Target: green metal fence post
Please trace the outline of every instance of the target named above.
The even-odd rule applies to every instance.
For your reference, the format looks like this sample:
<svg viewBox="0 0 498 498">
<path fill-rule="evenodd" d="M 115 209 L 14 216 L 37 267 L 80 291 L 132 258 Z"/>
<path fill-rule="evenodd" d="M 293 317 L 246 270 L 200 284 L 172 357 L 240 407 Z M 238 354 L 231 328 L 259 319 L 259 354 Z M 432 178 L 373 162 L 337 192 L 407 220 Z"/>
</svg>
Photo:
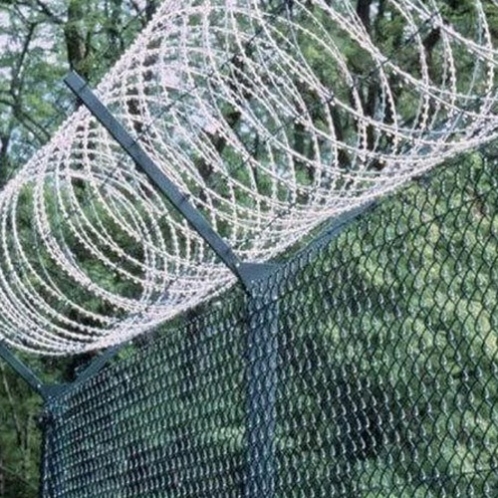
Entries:
<svg viewBox="0 0 498 498">
<path fill-rule="evenodd" d="M 245 493 L 244 498 L 271 498 L 275 497 L 276 479 L 276 454 L 275 435 L 277 415 L 276 410 L 277 388 L 278 375 L 277 371 L 278 359 L 278 305 L 276 301 L 272 302 L 266 292 L 249 298 L 248 311 L 248 324 L 246 348 L 246 394 L 247 398 L 246 431 L 246 470 Z"/>
<path fill-rule="evenodd" d="M 53 474 L 52 469 L 53 460 L 50 456 L 52 451 L 53 429 L 53 419 L 46 402 L 42 414 L 40 415 L 39 426 L 42 433 L 42 452 L 40 466 L 40 479 L 39 498 L 51 498 L 56 495 L 52 489 L 53 483 L 53 479 L 50 478 Z"/>
</svg>

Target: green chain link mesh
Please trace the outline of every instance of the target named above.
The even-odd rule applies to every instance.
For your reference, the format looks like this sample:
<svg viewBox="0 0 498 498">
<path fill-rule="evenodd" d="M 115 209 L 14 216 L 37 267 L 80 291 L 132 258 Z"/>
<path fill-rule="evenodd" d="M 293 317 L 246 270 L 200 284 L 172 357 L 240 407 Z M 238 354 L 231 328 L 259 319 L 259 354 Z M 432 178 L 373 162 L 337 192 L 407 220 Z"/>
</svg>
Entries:
<svg viewBox="0 0 498 498">
<path fill-rule="evenodd" d="M 498 497 L 498 187 L 497 164 L 475 155 L 423 179 L 370 209 L 317 250 L 318 242 L 284 262 L 278 272 L 255 288 L 251 299 L 238 288 L 211 305 L 209 312 L 190 314 L 126 350 L 98 375 L 48 403 L 43 489 L 46 497 L 349 497 L 353 498 L 472 497 Z"/>
</svg>

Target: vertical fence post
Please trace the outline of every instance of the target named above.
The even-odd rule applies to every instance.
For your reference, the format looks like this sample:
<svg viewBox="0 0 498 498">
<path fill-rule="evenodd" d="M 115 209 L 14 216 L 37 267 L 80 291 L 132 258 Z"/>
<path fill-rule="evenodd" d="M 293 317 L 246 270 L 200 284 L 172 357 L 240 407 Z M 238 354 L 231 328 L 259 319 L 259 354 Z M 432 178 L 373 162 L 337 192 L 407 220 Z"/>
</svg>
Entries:
<svg viewBox="0 0 498 498">
<path fill-rule="evenodd" d="M 56 495 L 53 490 L 53 474 L 52 470 L 53 458 L 54 456 L 52 451 L 53 431 L 53 420 L 47 406 L 49 402 L 45 402 L 44 410 L 40 416 L 39 425 L 42 435 L 42 451 L 40 469 L 40 481 L 39 498 L 51 498 Z"/>
<path fill-rule="evenodd" d="M 117 120 L 89 88 L 86 82 L 77 73 L 71 72 L 66 79 L 66 83 L 96 118 L 108 131 L 140 168 L 168 199 L 173 207 L 183 216 L 239 280 L 249 296 L 248 316 L 246 381 L 247 385 L 247 450 L 245 498 L 272 498 L 275 493 L 275 441 L 277 368 L 277 306 L 263 289 L 268 289 L 268 276 L 276 269 L 273 264 L 243 262 L 229 245 L 210 225 L 201 213 L 154 162 L 140 145 Z M 263 280 L 266 284 L 258 286 L 255 282 Z M 259 293 L 260 288 L 264 291 Z"/>
<path fill-rule="evenodd" d="M 278 305 L 276 301 L 271 299 L 269 294 L 261 293 L 249 297 L 248 311 L 248 324 L 246 350 L 246 384 L 247 388 L 246 465 L 245 498 L 271 498 L 275 497 L 276 477 L 276 448 L 275 443 L 276 417 L 278 347 Z M 263 290 L 269 286 L 261 286 Z"/>
</svg>

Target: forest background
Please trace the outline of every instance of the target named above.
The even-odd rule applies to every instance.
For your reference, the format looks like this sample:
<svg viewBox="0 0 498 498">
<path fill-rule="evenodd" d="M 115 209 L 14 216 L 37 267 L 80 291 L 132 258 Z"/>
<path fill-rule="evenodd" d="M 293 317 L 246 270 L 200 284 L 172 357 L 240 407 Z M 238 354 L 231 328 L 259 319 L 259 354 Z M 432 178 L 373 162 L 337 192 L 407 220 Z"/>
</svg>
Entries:
<svg viewBox="0 0 498 498">
<path fill-rule="evenodd" d="M 96 83 L 151 18 L 160 0 L 0 0 L 0 187 L 5 184 L 39 147 L 45 144 L 76 104 L 61 81 L 70 69 L 75 69 L 92 84 Z M 41 442 L 38 426 L 41 407 L 39 398 L 4 363 L 0 363 L 0 496 L 20 498 L 36 496 L 38 486 Z M 378 44 L 391 50 L 403 46 L 404 20 L 383 0 L 354 0 L 355 7 L 364 24 Z M 25 359 L 48 380 L 69 381 L 87 357 L 63 360 L 30 357 Z M 439 2 L 441 11 L 453 23 L 462 27 L 472 21 L 473 9 L 472 0 L 445 0 Z M 376 80 L 366 78 L 361 89 L 364 111 L 373 116 L 379 105 Z M 424 45 L 434 78 L 437 80 L 439 32 L 430 29 L 424 36 Z M 295 123 L 293 148 L 303 154 L 312 154 L 300 124 Z M 465 163 L 474 172 L 484 167 L 483 152 L 476 151 L 458 159 L 459 164 Z M 342 116 L 335 116 L 334 124 L 337 137 L 347 137 L 355 125 Z M 347 57 L 359 76 L 369 72 L 368 63 L 352 51 Z M 332 73 L 323 77 L 333 79 L 333 71 L 321 63 L 320 54 L 311 48 L 306 55 L 311 65 Z M 498 13 L 492 5 L 488 13 L 494 40 L 498 39 Z M 486 149 L 486 160 L 493 160 L 494 149 L 492 145 Z M 393 83 L 398 99 L 404 100 L 403 89 Z M 401 197 L 398 205 L 391 208 L 398 211 L 402 221 Z M 427 289 L 427 295 L 437 294 L 437 282 L 432 289 Z M 437 213 L 439 200 L 430 209 Z M 398 269 L 399 274 L 408 271 L 408 267 Z M 314 95 L 305 95 L 305 99 L 312 100 Z M 410 243 L 415 247 L 417 241 L 414 237 Z M 441 199 L 441 206 L 449 200 Z M 346 166 L 349 158 L 343 157 Z M 461 323 L 468 319 L 461 316 Z M 405 99 L 409 107 L 409 95 Z M 313 119 L 320 120 L 318 113 Z"/>
<path fill-rule="evenodd" d="M 151 18 L 159 1 L 149 0 L 0 0 L 0 189 L 51 136 L 75 107 L 74 99 L 63 83 L 64 77 L 72 68 L 93 84 L 99 81 L 108 69 Z M 41 400 L 4 362 L 0 362 L 0 496 L 16 498 L 36 496 L 38 489 L 41 442 L 38 425 L 41 412 Z M 73 377 L 74 371 L 86 358 L 64 361 L 29 357 L 23 359 L 48 381 L 66 381 Z"/>
</svg>

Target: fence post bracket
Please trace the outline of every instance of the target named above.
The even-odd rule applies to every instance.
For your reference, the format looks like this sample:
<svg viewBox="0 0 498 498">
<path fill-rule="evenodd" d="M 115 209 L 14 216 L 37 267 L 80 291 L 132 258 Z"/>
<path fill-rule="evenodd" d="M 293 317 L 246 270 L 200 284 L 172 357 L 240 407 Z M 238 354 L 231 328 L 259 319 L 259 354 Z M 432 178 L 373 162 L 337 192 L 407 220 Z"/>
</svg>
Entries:
<svg viewBox="0 0 498 498">
<path fill-rule="evenodd" d="M 246 289 L 251 290 L 261 281 L 267 279 L 282 266 L 278 264 L 268 263 L 241 263 L 239 267 L 239 274 L 241 278 L 244 282 Z"/>
<path fill-rule="evenodd" d="M 0 356 L 34 391 L 44 398 L 44 385 L 32 369 L 25 364 L 11 352 L 9 348 L 5 345 L 4 341 L 0 340 Z"/>
<path fill-rule="evenodd" d="M 227 242 L 215 231 L 202 214 L 189 200 L 188 196 L 177 187 L 149 156 L 139 143 L 112 114 L 109 110 L 92 91 L 85 80 L 73 70 L 68 74 L 64 80 L 66 84 L 98 121 L 120 145 L 141 171 L 145 173 L 152 182 L 165 196 L 171 204 L 190 224 L 218 256 L 222 261 L 238 278 L 246 290 L 250 291 L 253 282 L 270 272 L 270 267 L 264 263 L 245 263 L 241 261 Z"/>
</svg>

